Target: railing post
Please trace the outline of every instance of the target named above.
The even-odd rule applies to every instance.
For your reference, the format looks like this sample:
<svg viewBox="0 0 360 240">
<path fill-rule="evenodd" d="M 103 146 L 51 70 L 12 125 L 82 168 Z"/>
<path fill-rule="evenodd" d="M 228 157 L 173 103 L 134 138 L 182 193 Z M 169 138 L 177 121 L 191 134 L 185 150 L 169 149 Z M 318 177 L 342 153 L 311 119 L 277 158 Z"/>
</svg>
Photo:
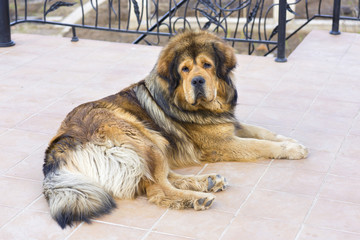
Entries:
<svg viewBox="0 0 360 240">
<path fill-rule="evenodd" d="M 277 58 L 274 60 L 277 62 L 286 62 L 287 60 L 285 56 L 285 52 L 286 32 L 286 10 L 287 0 L 280 0 L 279 2 L 278 21 L 278 37 L 277 54 Z"/>
<path fill-rule="evenodd" d="M 333 10 L 332 27 L 332 31 L 331 29 L 330 34 L 335 35 L 339 35 L 340 33 L 339 28 L 340 12 L 341 4 L 341 0 L 334 0 Z"/>
<path fill-rule="evenodd" d="M 0 0 L 0 47 L 7 47 L 12 46 L 15 44 L 11 39 L 10 25 L 9 6 L 9 1 L 7 0 Z"/>
</svg>

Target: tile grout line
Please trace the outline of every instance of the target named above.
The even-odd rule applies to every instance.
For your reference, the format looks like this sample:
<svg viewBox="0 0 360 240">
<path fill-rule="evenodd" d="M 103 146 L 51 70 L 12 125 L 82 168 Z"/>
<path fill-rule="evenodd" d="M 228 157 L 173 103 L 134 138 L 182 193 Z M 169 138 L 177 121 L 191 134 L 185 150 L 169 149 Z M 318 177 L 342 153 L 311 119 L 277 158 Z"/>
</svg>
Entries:
<svg viewBox="0 0 360 240">
<path fill-rule="evenodd" d="M 185 236 L 179 235 L 168 233 L 157 231 L 152 231 L 155 233 L 161 234 L 169 236 L 178 237 L 189 239 L 194 239 L 196 238 Z"/>
<path fill-rule="evenodd" d="M 81 222 L 69 235 L 64 238 L 64 240 L 66 240 L 70 238 L 83 224 L 84 226 L 84 222 Z"/>
<path fill-rule="evenodd" d="M 327 172 L 326 173 L 323 179 L 319 189 L 306 215 L 296 236 L 294 240 L 298 240 L 304 228 L 306 222 L 310 216 L 311 213 L 318 201 L 320 197 L 320 194 L 324 186 L 325 182 L 327 178 L 330 174 L 330 171 L 333 165 L 336 161 L 339 155 L 344 143 L 346 139 L 350 134 L 350 132 L 356 120 L 360 115 L 360 111 L 357 116 L 353 118 L 350 128 L 348 129 L 347 133 L 343 138 L 341 143 L 336 153 L 334 158 L 331 162 Z"/>
<path fill-rule="evenodd" d="M 13 176 L 3 174 L 2 177 L 10 178 L 20 180 L 34 182 L 38 183 L 42 183 L 42 180 L 37 180 L 25 178 Z"/>
<path fill-rule="evenodd" d="M 148 229 L 144 228 L 143 228 L 132 226 L 116 223 L 115 223 L 104 221 L 93 219 L 90 221 L 94 222 L 108 225 L 122 227 L 130 229 L 142 230 L 143 231 L 148 231 Z"/>
<path fill-rule="evenodd" d="M 243 207 L 247 202 L 252 195 L 262 179 L 268 171 L 274 160 L 272 159 L 270 162 L 270 163 L 266 168 L 261 176 L 260 176 L 258 180 L 248 195 L 233 216 L 233 217 L 230 221 L 230 222 L 225 228 L 220 236 L 218 240 L 221 240 L 227 232 L 231 225 L 234 221 L 235 219 L 238 215 Z"/>
<path fill-rule="evenodd" d="M 208 163 L 204 164 L 205 165 L 201 168 L 203 169 L 200 169 L 198 173 L 195 175 L 197 176 L 203 172 L 208 165 Z"/>
<path fill-rule="evenodd" d="M 22 162 L 29 158 L 36 152 L 44 146 L 46 144 L 43 144 L 41 145 L 33 151 L 26 157 L 18 162 L 14 165 L 2 173 L 3 176 L 6 176 L 4 175 L 11 177 L 17 178 L 17 177 L 6 175 L 8 172 L 17 166 Z M 23 178 L 20 178 L 20 179 L 24 179 L 28 180 L 39 181 L 37 180 Z"/>
<path fill-rule="evenodd" d="M 169 210 L 168 208 L 159 218 L 152 226 L 145 234 L 141 239 L 141 240 L 145 240 L 156 226 L 163 218 Z"/>
<path fill-rule="evenodd" d="M 330 230 L 340 232 L 352 234 L 359 235 L 360 237 L 360 233 L 359 232 L 355 232 L 343 230 L 336 229 L 327 227 L 318 226 L 309 224 L 309 226 L 310 226 L 324 230 Z"/>
<path fill-rule="evenodd" d="M 42 197 L 42 192 L 38 197 L 34 198 L 36 199 L 34 200 L 22 209 L 16 214 L 6 223 L 2 226 L 0 228 L 0 232 L 3 229 L 12 222 L 21 214 L 27 210 L 29 209 L 29 207 Z"/>
</svg>

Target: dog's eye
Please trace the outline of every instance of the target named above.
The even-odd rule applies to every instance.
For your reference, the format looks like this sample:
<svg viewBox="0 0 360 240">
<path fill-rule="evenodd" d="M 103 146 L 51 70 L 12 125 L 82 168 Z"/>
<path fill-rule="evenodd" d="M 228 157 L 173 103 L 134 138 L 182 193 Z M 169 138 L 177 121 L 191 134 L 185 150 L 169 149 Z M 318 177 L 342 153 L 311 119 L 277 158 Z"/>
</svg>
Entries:
<svg viewBox="0 0 360 240">
<path fill-rule="evenodd" d="M 206 68 L 211 68 L 212 65 L 208 63 L 204 63 L 203 67 Z"/>
<path fill-rule="evenodd" d="M 189 68 L 187 67 L 183 67 L 182 70 L 184 72 L 189 72 Z"/>
</svg>

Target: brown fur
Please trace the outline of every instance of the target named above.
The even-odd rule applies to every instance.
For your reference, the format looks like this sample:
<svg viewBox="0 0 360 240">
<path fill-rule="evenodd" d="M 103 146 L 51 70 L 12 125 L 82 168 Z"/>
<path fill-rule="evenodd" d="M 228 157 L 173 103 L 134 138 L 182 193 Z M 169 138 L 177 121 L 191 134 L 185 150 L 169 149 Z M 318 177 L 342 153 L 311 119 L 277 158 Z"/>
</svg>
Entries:
<svg viewBox="0 0 360 240">
<path fill-rule="evenodd" d="M 237 94 L 234 84 L 231 78 L 231 71 L 236 67 L 236 60 L 233 49 L 222 40 L 213 34 L 201 31 L 197 32 L 188 31 L 174 37 L 162 51 L 155 67 L 145 80 L 137 83 L 116 94 L 97 101 L 83 104 L 69 113 L 47 149 L 44 167 L 44 194 L 49 203 L 52 216 L 62 227 L 70 225 L 75 221 L 87 221 L 104 213 L 108 213 L 116 206 L 112 198 L 131 198 L 144 192 L 147 194 L 149 201 L 161 206 L 178 209 L 191 208 L 202 210 L 209 208 L 215 197 L 211 192 L 223 191 L 227 186 L 226 179 L 216 174 L 193 176 L 182 176 L 171 171 L 172 168 L 197 164 L 201 161 L 247 161 L 262 158 L 281 158 L 298 159 L 306 157 L 308 150 L 294 140 L 275 134 L 262 128 L 238 123 L 234 116 Z"/>
</svg>

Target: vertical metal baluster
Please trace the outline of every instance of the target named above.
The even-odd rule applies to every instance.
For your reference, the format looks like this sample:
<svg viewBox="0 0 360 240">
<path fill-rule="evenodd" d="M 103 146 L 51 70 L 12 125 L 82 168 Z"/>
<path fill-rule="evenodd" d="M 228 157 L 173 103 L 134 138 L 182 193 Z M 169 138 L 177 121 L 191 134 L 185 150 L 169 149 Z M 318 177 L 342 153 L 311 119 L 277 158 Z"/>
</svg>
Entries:
<svg viewBox="0 0 360 240">
<path fill-rule="evenodd" d="M 278 41 L 277 58 L 274 60 L 277 62 L 286 62 L 287 60 L 285 57 L 285 51 L 286 45 L 285 47 L 286 39 L 286 12 L 287 0 L 280 0 L 279 3 L 279 8 L 278 27 Z"/>
<path fill-rule="evenodd" d="M 340 10 L 341 0 L 334 0 L 333 10 L 332 27 L 332 31 L 331 29 L 330 34 L 335 35 L 339 35 L 340 33 L 339 28 Z"/>
<path fill-rule="evenodd" d="M 71 42 L 78 42 L 79 40 L 79 39 L 76 34 L 76 30 L 75 27 L 72 27 L 72 30 L 73 36 L 71 40 Z"/>
<path fill-rule="evenodd" d="M 12 46 L 15 44 L 11 39 L 10 21 L 9 8 L 9 1 L 7 0 L 1 0 L 0 3 L 0 47 L 7 47 Z"/>
</svg>

